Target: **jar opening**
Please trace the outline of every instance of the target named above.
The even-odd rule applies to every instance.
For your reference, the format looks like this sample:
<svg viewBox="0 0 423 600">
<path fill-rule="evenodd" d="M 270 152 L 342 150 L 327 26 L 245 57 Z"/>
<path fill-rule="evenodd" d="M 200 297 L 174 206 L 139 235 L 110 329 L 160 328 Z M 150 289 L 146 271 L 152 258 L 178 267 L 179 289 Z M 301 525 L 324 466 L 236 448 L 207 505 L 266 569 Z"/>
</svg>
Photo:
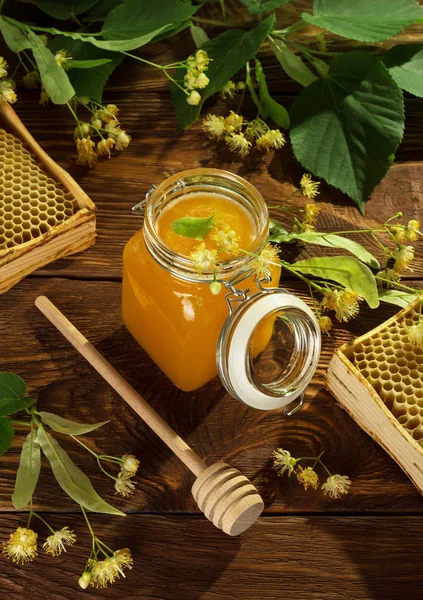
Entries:
<svg viewBox="0 0 423 600">
<path fill-rule="evenodd" d="M 158 231 L 158 221 L 161 214 L 170 207 L 172 203 L 192 194 L 206 193 L 215 194 L 240 204 L 254 222 L 255 238 L 248 249 L 251 254 L 245 253 L 219 261 L 218 279 L 223 280 L 229 279 L 242 269 L 248 268 L 255 259 L 255 255 L 260 253 L 268 239 L 268 213 L 266 205 L 260 193 L 246 180 L 236 175 L 226 171 L 215 169 L 196 169 L 181 172 L 170 177 L 157 186 L 148 196 L 146 203 L 144 219 L 144 237 L 147 248 L 155 259 L 165 268 L 172 273 L 191 281 L 211 281 L 214 277 L 213 272 L 198 273 L 195 268 L 193 262 L 189 257 L 177 252 L 164 242 Z"/>
</svg>

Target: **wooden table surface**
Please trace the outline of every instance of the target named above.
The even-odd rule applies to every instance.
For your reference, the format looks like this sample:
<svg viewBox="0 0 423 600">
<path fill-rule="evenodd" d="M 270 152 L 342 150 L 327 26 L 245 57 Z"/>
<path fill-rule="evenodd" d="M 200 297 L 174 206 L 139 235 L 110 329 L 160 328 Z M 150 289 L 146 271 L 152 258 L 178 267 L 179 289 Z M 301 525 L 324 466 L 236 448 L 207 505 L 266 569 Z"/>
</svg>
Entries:
<svg viewBox="0 0 423 600">
<path fill-rule="evenodd" d="M 264 156 L 255 154 L 243 161 L 206 140 L 198 124 L 178 137 L 175 133 L 175 120 L 167 86 L 157 72 L 126 61 L 111 79 L 104 100 L 119 104 L 122 124 L 133 137 L 128 150 L 88 171 L 76 166 L 72 133 L 74 126 L 66 109 L 58 107 L 39 108 L 37 92 L 20 92 L 16 110 L 33 135 L 57 162 L 69 171 L 97 205 L 98 238 L 95 247 L 41 269 L 0 297 L 0 368 L 18 373 L 25 379 L 41 410 L 53 411 L 75 420 L 111 422 L 87 437 L 92 448 L 114 456 L 132 450 L 141 460 L 136 492 L 129 499 L 114 498 L 112 486 L 100 476 L 94 460 L 71 441 L 59 435 L 72 458 L 89 474 L 97 490 L 127 513 L 126 519 L 94 514 L 92 520 L 101 538 L 115 548 L 130 546 L 136 563 L 127 578 L 104 590 L 80 590 L 76 584 L 89 552 L 90 539 L 77 506 L 59 489 L 48 467 L 44 463 L 35 501 L 36 509 L 57 528 L 67 525 L 79 534 L 78 544 L 54 560 L 41 552 L 36 561 L 21 568 L 0 557 L 0 600 L 78 600 L 89 597 L 153 600 L 397 600 L 423 598 L 421 565 L 423 558 L 423 498 L 398 466 L 336 403 L 324 388 L 324 374 L 335 347 L 376 326 L 396 311 L 387 305 L 373 312 L 362 307 L 359 318 L 349 324 L 338 324 L 332 337 L 325 338 L 318 371 L 307 391 L 305 408 L 289 419 L 277 411 L 260 412 L 231 399 L 217 379 L 196 392 L 185 393 L 175 388 L 125 330 L 120 313 L 122 250 L 128 238 L 141 227 L 141 219 L 131 213 L 131 207 L 142 199 L 150 184 L 160 182 L 164 173 L 197 167 L 222 167 L 248 178 L 270 203 L 281 202 L 297 185 L 302 173 L 289 148 Z M 190 492 L 193 477 L 34 307 L 34 298 L 41 293 L 49 297 L 209 464 L 224 459 L 245 473 L 258 488 L 265 501 L 265 513 L 253 528 L 239 538 L 230 538 L 214 528 L 197 510 Z M 393 168 L 366 206 L 366 217 L 361 217 L 353 204 L 336 191 L 322 185 L 320 227 L 326 231 L 373 226 L 401 209 L 405 219 L 423 219 L 423 189 L 422 100 L 407 97 L 407 131 Z M 324 453 L 331 470 L 352 478 L 351 493 L 339 500 L 330 500 L 320 492 L 304 491 L 294 478 L 278 478 L 271 465 L 271 451 L 280 445 L 296 456 Z M 27 521 L 25 511 L 15 512 L 10 501 L 22 441 L 26 431 L 21 430 L 9 452 L 0 461 L 0 540 Z M 193 45 L 185 31 L 176 40 L 154 45 L 147 53 L 155 60 L 170 63 L 169 57 L 188 55 Z M 298 88 L 284 79 L 278 66 L 266 52 L 263 59 L 273 88 L 288 106 Z M 410 279 L 417 288 L 423 285 L 423 244 L 419 244 Z M 298 0 L 285 8 L 281 16 L 290 22 L 306 3 Z M 306 299 L 305 287 L 284 275 L 283 286 Z M 419 26 L 402 39 L 420 39 L 423 25 Z M 218 99 L 210 104 L 221 115 L 228 108 Z M 306 247 L 300 256 L 317 255 L 319 247 Z M 288 203 L 303 206 L 306 200 L 298 196 Z M 284 214 L 273 211 L 271 216 L 285 220 Z"/>
</svg>

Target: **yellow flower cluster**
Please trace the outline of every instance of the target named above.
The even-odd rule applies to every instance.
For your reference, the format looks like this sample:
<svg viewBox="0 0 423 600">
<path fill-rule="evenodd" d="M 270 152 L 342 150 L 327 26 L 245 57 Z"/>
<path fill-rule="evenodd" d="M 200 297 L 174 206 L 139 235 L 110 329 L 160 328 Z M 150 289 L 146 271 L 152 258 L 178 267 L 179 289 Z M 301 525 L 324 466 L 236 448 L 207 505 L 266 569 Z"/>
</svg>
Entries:
<svg viewBox="0 0 423 600">
<path fill-rule="evenodd" d="M 17 98 L 15 91 L 15 85 L 12 80 L 7 78 L 8 72 L 8 66 L 6 60 L 2 57 L 0 57 L 0 102 L 6 102 L 10 104 L 16 102 Z"/>
<path fill-rule="evenodd" d="M 194 56 L 190 56 L 187 60 L 186 64 L 187 68 L 187 72 L 184 77 L 184 87 L 190 91 L 186 100 L 190 105 L 198 105 L 201 101 L 201 96 L 197 90 L 198 89 L 204 89 L 209 83 L 209 79 L 205 73 L 208 68 L 210 60 L 206 51 L 199 49 Z"/>
<path fill-rule="evenodd" d="M 122 151 L 130 145 L 131 138 L 121 127 L 117 118 L 118 108 L 115 104 L 109 104 L 100 108 L 93 113 L 90 123 L 84 122 L 78 122 L 78 126 L 75 129 L 75 136 L 78 156 L 77 163 L 85 166 L 93 167 L 99 156 L 106 156 L 111 157 L 111 149 Z M 96 145 L 92 138 L 94 136 L 101 138 Z"/>
<path fill-rule="evenodd" d="M 55 60 L 58 66 L 64 69 L 64 70 L 68 70 L 71 68 L 71 64 L 72 58 L 68 51 L 64 49 L 60 50 L 55 53 Z"/>
<path fill-rule="evenodd" d="M 43 546 L 45 551 L 52 556 L 57 556 L 66 551 L 66 546 L 70 546 L 74 544 L 76 540 L 76 536 L 72 530 L 67 527 L 63 527 L 61 530 L 55 531 L 52 535 L 48 536 Z"/>
<path fill-rule="evenodd" d="M 289 476 L 294 472 L 299 483 L 307 490 L 309 487 L 316 490 L 319 486 L 319 477 L 314 468 L 318 463 L 324 466 L 321 460 L 321 455 L 314 460 L 314 466 L 305 468 L 298 464 L 300 461 L 309 459 L 301 458 L 298 459 L 291 456 L 290 452 L 281 448 L 279 448 L 272 453 L 273 461 L 273 465 L 279 476 L 283 476 L 285 473 Z M 321 486 L 323 493 L 334 499 L 348 493 L 351 485 L 351 480 L 346 476 L 336 475 L 329 475 L 326 480 Z"/>
<path fill-rule="evenodd" d="M 38 534 L 28 528 L 18 527 L 16 531 L 9 536 L 9 540 L 3 544 L 3 554 L 14 562 L 21 565 L 34 560 L 37 555 L 37 544 Z M 67 527 L 63 527 L 61 530 L 53 531 L 51 535 L 47 537 L 43 545 L 43 549 L 49 554 L 54 557 L 59 555 L 66 550 L 66 546 L 70 546 L 74 544 L 76 540 L 76 536 L 74 532 Z"/>
<path fill-rule="evenodd" d="M 391 235 L 397 243 L 397 248 L 392 252 L 391 257 L 395 260 L 391 268 L 386 266 L 384 269 L 377 273 L 377 282 L 379 287 L 393 288 L 400 281 L 401 277 L 406 270 L 411 270 L 410 265 L 414 259 L 415 251 L 413 246 L 404 244 L 401 242 L 416 241 L 421 234 L 420 230 L 420 222 L 417 220 L 411 220 L 405 225 L 398 223 L 389 229 Z"/>
<path fill-rule="evenodd" d="M 121 577 L 125 577 L 124 569 L 132 569 L 133 561 L 130 549 L 124 548 L 114 552 L 112 556 L 109 556 L 103 560 L 92 559 L 88 561 L 88 570 L 84 571 L 78 581 L 79 585 L 82 589 L 86 589 L 90 585 L 96 588 L 105 588 L 110 584 L 112 584 Z"/>
<path fill-rule="evenodd" d="M 325 292 L 321 304 L 321 308 L 324 310 L 331 310 L 335 312 L 336 319 L 341 322 L 346 322 L 355 317 L 359 312 L 358 294 L 355 291 L 347 290 L 334 290 Z M 330 324 L 325 323 L 327 327 Z"/>
<path fill-rule="evenodd" d="M 268 151 L 280 148 L 285 145 L 286 141 L 284 136 L 279 129 L 270 129 L 262 120 L 258 118 L 251 122 L 245 121 L 242 115 L 240 115 L 231 110 L 227 117 L 210 114 L 203 120 L 203 130 L 209 138 L 218 141 L 225 141 L 230 150 L 244 157 L 249 153 L 254 143 L 256 148 L 263 151 Z"/>
<path fill-rule="evenodd" d="M 135 485 L 131 479 L 136 475 L 140 462 L 135 455 L 127 453 L 121 457 L 121 469 L 115 481 L 115 493 L 125 497 L 129 496 L 135 489 Z"/>
</svg>

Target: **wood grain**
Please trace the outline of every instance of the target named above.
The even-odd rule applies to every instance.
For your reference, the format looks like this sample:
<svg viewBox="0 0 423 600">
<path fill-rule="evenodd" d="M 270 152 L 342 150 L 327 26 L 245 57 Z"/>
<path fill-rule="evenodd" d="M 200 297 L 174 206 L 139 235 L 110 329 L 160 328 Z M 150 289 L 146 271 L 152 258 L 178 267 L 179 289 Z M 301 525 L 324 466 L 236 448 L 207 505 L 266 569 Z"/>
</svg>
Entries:
<svg viewBox="0 0 423 600">
<path fill-rule="evenodd" d="M 134 554 L 134 567 L 125 580 L 120 580 L 105 590 L 88 589 L 83 591 L 78 588 L 77 579 L 82 571 L 89 552 L 90 538 L 80 515 L 48 515 L 43 515 L 56 529 L 66 524 L 75 529 L 78 536 L 77 545 L 60 557 L 50 558 L 41 551 L 35 563 L 20 568 L 0 557 L 0 586 L 4 600 L 20 600 L 24 598 L 58 600 L 97 598 L 144 600 L 402 600 L 420 600 L 423 577 L 420 567 L 423 557 L 421 542 L 423 526 L 419 517 L 371 516 L 349 517 L 282 517 L 262 518 L 241 538 L 230 538 L 217 530 L 203 518 L 183 516 L 150 516 L 130 515 L 123 519 L 95 516 L 91 519 L 102 540 L 114 549 L 129 546 Z M 0 518 L 0 537 L 4 539 L 23 519 L 18 515 Z M 42 543 L 46 534 L 45 527 L 36 525 Z"/>
<path fill-rule="evenodd" d="M 100 474 L 94 460 L 63 435 L 58 436 L 72 457 L 92 478 L 96 489 L 121 508 L 133 512 L 196 512 L 190 490 L 194 479 L 178 460 L 55 329 L 34 306 L 35 296 L 46 294 L 200 456 L 208 465 L 222 459 L 237 468 L 250 479 L 264 499 L 267 513 L 306 512 L 408 511 L 423 514 L 423 505 L 420 495 L 395 463 L 369 438 L 358 427 L 323 388 L 323 376 L 335 348 L 340 344 L 362 334 L 395 313 L 395 307 L 383 306 L 378 312 L 363 308 L 359 319 L 337 328 L 336 336 L 325 339 L 318 372 L 306 394 L 307 407 L 288 420 L 278 411 L 258 411 L 234 400 L 225 392 L 218 379 L 192 393 L 183 393 L 173 386 L 130 336 L 122 324 L 120 312 L 120 283 L 79 281 L 49 278 L 30 278 L 20 283 L 0 298 L 0 324 L 2 335 L 0 358 L 1 369 L 19 373 L 29 385 L 29 394 L 35 394 L 40 408 L 78 421 L 95 422 L 110 419 L 110 424 L 84 437 L 93 449 L 112 455 L 133 451 L 141 458 L 141 466 L 137 492 L 126 501 L 113 496 L 113 483 Z M 289 449 L 294 456 L 317 455 L 322 449 L 331 471 L 349 475 L 353 479 L 352 493 L 339 501 L 330 501 L 320 493 L 302 490 L 294 478 L 279 479 L 271 467 L 271 451 L 279 446 Z M 22 441 L 27 431 L 20 429 L 10 452 L 2 460 L 2 476 L 0 480 L 0 509 L 12 511 L 10 499 Z M 36 496 L 36 506 L 49 510 L 70 511 L 76 506 L 62 494 L 57 505 L 58 488 L 45 464 Z M 300 285 L 289 282 L 287 288 L 305 298 L 305 289 Z"/>
</svg>

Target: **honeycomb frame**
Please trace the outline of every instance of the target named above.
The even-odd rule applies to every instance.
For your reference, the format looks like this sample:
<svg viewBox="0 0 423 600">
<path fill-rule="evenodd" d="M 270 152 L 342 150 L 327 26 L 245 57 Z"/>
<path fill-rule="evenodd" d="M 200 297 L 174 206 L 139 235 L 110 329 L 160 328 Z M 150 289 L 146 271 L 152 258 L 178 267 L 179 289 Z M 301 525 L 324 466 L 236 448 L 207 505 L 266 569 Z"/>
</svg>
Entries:
<svg viewBox="0 0 423 600">
<path fill-rule="evenodd" d="M 25 276 L 48 263 L 91 246 L 95 240 L 95 205 L 68 173 L 54 162 L 29 133 L 11 106 L 6 103 L 0 103 L 0 294 L 6 291 Z"/>
<path fill-rule="evenodd" d="M 338 402 L 367 433 L 380 444 L 403 469 L 419 490 L 423 494 L 423 348 L 411 344 L 408 339 L 408 328 L 418 323 L 420 299 L 415 301 L 375 329 L 349 343 L 343 345 L 336 351 L 329 364 L 326 379 L 326 387 L 335 397 Z"/>
</svg>

